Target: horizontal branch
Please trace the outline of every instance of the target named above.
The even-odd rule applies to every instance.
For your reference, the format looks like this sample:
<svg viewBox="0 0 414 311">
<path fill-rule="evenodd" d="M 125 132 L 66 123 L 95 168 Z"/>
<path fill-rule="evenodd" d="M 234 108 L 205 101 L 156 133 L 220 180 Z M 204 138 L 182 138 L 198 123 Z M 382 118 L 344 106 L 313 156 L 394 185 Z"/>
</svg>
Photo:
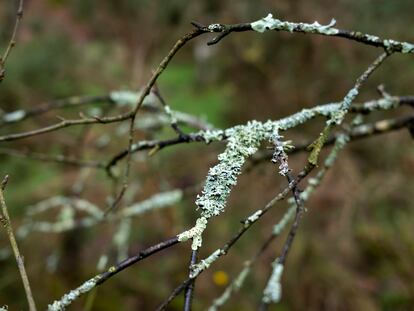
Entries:
<svg viewBox="0 0 414 311">
<path fill-rule="evenodd" d="M 140 252 L 135 256 L 130 257 L 114 266 L 112 266 L 106 271 L 102 273 L 97 275 L 89 280 L 85 282 L 79 287 L 71 291 L 63 296 L 59 301 L 55 301 L 47 307 L 49 311 L 59 311 L 63 310 L 68 306 L 81 295 L 88 292 L 97 286 L 100 285 L 109 279 L 123 270 L 140 261 L 160 251 L 175 245 L 179 243 L 177 236 L 167 240 L 159 243 L 148 248 Z"/>
<path fill-rule="evenodd" d="M 279 20 L 272 17 L 270 13 L 268 16 L 252 23 L 228 24 L 212 24 L 205 26 L 198 23 L 193 23 L 194 26 L 206 32 L 214 32 L 220 34 L 208 42 L 208 45 L 212 45 L 217 43 L 226 36 L 233 32 L 255 31 L 264 32 L 269 30 L 293 32 L 309 34 L 315 34 L 319 35 L 343 38 L 358 42 L 366 45 L 383 48 L 389 52 L 414 53 L 414 44 L 390 39 L 384 39 L 377 36 L 360 32 L 334 28 L 336 22 L 333 18 L 329 25 L 322 25 L 317 22 L 311 24 L 307 23 L 297 23 Z"/>
<path fill-rule="evenodd" d="M 32 160 L 36 160 L 44 162 L 51 162 L 73 166 L 99 168 L 102 169 L 106 167 L 103 163 L 96 161 L 89 161 L 75 158 L 62 155 L 52 155 L 34 152 L 29 151 L 19 150 L 8 148 L 0 148 L 0 154 L 17 157 L 23 158 L 27 158 Z"/>
<path fill-rule="evenodd" d="M 378 121 L 371 123 L 364 124 L 357 126 L 351 130 L 349 134 L 349 138 L 351 141 L 355 141 L 375 135 L 384 134 L 392 131 L 396 131 L 404 128 L 408 128 L 412 124 L 414 123 L 414 115 L 409 115 L 390 119 L 386 119 Z M 273 152 L 268 150 L 259 152 L 253 156 L 250 160 L 251 166 L 247 168 L 249 170 L 252 166 L 262 162 L 269 161 L 272 157 Z M 313 141 L 309 141 L 295 146 L 292 149 L 285 151 L 289 154 L 293 154 L 305 151 Z M 336 134 L 329 137 L 326 141 L 324 146 L 334 145 L 335 141 L 340 134 Z"/>
<path fill-rule="evenodd" d="M 390 96 L 390 97 L 364 102 L 366 103 L 351 105 L 349 112 L 354 113 L 362 113 L 367 114 L 374 111 L 379 110 L 394 108 L 400 105 L 410 105 L 414 106 L 414 96 Z M 209 133 L 209 131 L 200 131 L 202 132 L 188 134 L 184 136 L 178 136 L 178 137 L 165 140 L 161 140 L 143 141 L 132 144 L 131 153 L 133 153 L 145 150 L 150 150 L 155 148 L 158 151 L 166 147 L 182 143 L 199 142 L 206 142 L 206 138 L 203 138 L 204 133 Z M 330 111 L 335 111 L 340 105 L 340 103 L 331 103 L 323 105 L 319 105 L 308 109 L 304 109 L 300 112 L 281 119 L 284 122 L 289 119 L 297 119 L 304 114 L 310 115 L 308 120 L 317 115 L 329 115 Z M 127 149 L 118 153 L 111 158 L 106 165 L 106 169 L 109 170 L 121 160 L 127 156 L 128 151 Z M 221 140 L 228 139 L 224 130 L 222 135 L 220 136 Z"/>
<path fill-rule="evenodd" d="M 115 116 L 105 117 L 93 117 L 77 119 L 65 119 L 60 122 L 59 123 L 42 128 L 30 131 L 19 133 L 0 136 L 0 142 L 7 141 L 11 141 L 30 137 L 38 135 L 55 131 L 64 128 L 78 125 L 95 124 L 99 123 L 101 124 L 105 124 L 118 122 L 130 119 L 131 117 L 131 112 L 126 113 Z"/>
<path fill-rule="evenodd" d="M 24 120 L 28 118 L 40 115 L 56 109 L 67 108 L 71 108 L 89 104 L 105 103 L 109 103 L 112 101 L 110 95 L 98 95 L 94 96 L 74 96 L 67 98 L 55 100 L 24 110 L 23 109 L 17 110 L 3 114 L 0 118 L 0 126 L 16 123 Z"/>
</svg>

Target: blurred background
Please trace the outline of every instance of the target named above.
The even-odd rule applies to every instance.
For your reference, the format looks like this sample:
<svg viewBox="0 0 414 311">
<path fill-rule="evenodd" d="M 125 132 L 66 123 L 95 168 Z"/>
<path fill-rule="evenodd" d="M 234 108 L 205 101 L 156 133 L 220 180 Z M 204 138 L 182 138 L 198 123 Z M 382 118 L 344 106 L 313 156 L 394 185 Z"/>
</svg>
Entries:
<svg viewBox="0 0 414 311">
<path fill-rule="evenodd" d="M 1 113 L 31 108 L 51 100 L 77 95 L 103 95 L 115 90 L 139 90 L 178 38 L 192 29 L 191 20 L 205 24 L 251 22 L 272 13 L 275 17 L 291 21 L 328 23 L 335 17 L 338 28 L 354 30 L 403 41 L 414 42 L 413 18 L 414 4 L 412 0 L 267 1 L 55 0 L 26 0 L 17 44 L 7 63 L 5 80 L 0 84 Z M 414 202 L 414 147 L 408 131 L 404 130 L 352 143 L 345 149 L 317 192 L 309 202 L 303 222 L 288 258 L 283 278 L 283 300 L 274 310 L 414 310 Z M 357 78 L 381 51 L 375 48 L 340 39 L 308 35 L 271 32 L 263 34 L 248 32 L 231 34 L 215 46 L 208 47 L 209 34 L 199 37 L 181 49 L 157 83 L 171 108 L 195 115 L 218 127 L 223 128 L 252 120 L 279 119 L 303 108 L 341 100 Z M 137 202 L 161 191 L 194 188 L 182 201 L 167 209 L 154 211 L 133 219 L 128 244 L 129 254 L 167 238 L 193 225 L 198 215 L 194 202 L 200 184 L 224 147 L 221 143 L 180 145 L 163 150 L 150 157 L 145 152 L 133 157 L 130 202 Z M 90 228 L 72 230 L 60 234 L 33 233 L 19 242 L 37 303 L 40 309 L 97 273 L 97 262 L 102 254 L 108 254 L 110 264 L 117 260 L 117 253 L 111 242 L 119 223 L 106 223 Z M 28 206 L 52 196 L 79 196 L 105 209 L 111 192 L 111 182 L 101 170 L 85 169 L 0 154 L 0 175 L 10 174 L 6 197 L 14 227 L 21 225 Z M 186 243 L 164 251 L 118 275 L 98 288 L 94 294 L 79 299 L 70 310 L 153 310 L 187 275 L 190 245 Z M 31 138 L 2 143 L 2 147 L 106 161 L 127 146 L 127 136 L 119 124 L 74 127 Z M 211 221 L 200 256 L 205 257 L 224 243 L 238 229 L 240 220 L 268 202 L 286 183 L 271 163 L 264 163 L 240 177 L 240 182 L 233 191 L 225 214 Z M 229 253 L 198 278 L 195 291 L 194 310 L 206 309 L 257 250 L 285 209 L 285 201 L 254 226 Z M 383 82 L 387 91 L 394 95 L 414 95 L 414 57 L 398 54 L 388 59 L 365 85 L 358 101 L 379 98 L 376 87 Z M 286 235 L 286 231 L 260 259 L 243 288 L 223 309 L 228 310 L 255 310 L 271 270 L 270 263 L 278 255 Z M 9 246 L 5 232 L 0 231 L 0 306 L 8 305 L 10 310 L 26 309 L 24 293 L 14 259 L 7 250 Z M 51 112 L 14 124 L 0 127 L 1 135 L 34 129 L 58 122 L 57 116 L 79 119 L 79 112 L 99 111 L 110 116 L 123 111 L 108 105 L 91 105 Z M 13 28 L 17 1 L 0 1 L 0 50 L 4 51 Z M 313 139 L 325 122 L 318 119 L 286 134 L 286 138 L 299 143 Z M 135 139 L 169 138 L 175 135 L 169 127 L 152 131 L 138 131 Z M 375 113 L 366 120 L 376 120 L 411 112 L 403 107 L 396 112 Z M 290 156 L 290 162 L 296 172 L 305 164 L 306 154 Z M 181 310 L 183 298 L 179 296 L 170 306 L 170 310 Z M 55 211 L 42 215 L 43 219 L 53 219 Z M 81 178 L 83 187 L 75 192 L 74 186 Z"/>
</svg>

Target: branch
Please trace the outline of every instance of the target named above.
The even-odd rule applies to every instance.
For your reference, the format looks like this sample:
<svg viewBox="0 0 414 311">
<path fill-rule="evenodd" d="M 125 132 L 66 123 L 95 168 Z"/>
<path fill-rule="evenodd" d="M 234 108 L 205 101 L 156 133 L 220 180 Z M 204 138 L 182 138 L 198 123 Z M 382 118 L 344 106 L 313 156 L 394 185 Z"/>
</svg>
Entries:
<svg viewBox="0 0 414 311">
<path fill-rule="evenodd" d="M 31 289 L 26 271 L 24 265 L 24 260 L 20 253 L 13 231 L 10 218 L 8 212 L 7 205 L 6 205 L 3 192 L 7 183 L 8 179 L 8 175 L 6 175 L 3 180 L 1 184 L 0 191 L 0 201 L 1 209 L 0 220 L 2 224 L 6 230 L 17 264 L 21 277 L 24 287 L 30 311 L 36 311 L 36 307 Z"/>
<path fill-rule="evenodd" d="M 193 266 L 192 271 L 189 278 L 182 282 L 156 310 L 165 310 L 169 303 L 196 278 L 203 272 L 210 267 L 210 265 L 222 256 L 227 254 L 234 244 L 240 239 L 243 234 L 249 230 L 254 223 L 255 223 L 275 205 L 278 201 L 283 200 L 294 187 L 313 170 L 314 166 L 312 164 L 308 164 L 288 186 L 268 203 L 263 209 L 259 209 L 244 220 L 241 221 L 242 225 L 238 232 L 221 247 L 212 253 L 206 258 L 202 260 L 197 264 Z"/>
<path fill-rule="evenodd" d="M 129 119 L 130 119 L 131 113 L 125 113 L 116 116 L 106 117 L 94 117 L 69 120 L 65 119 L 60 122 L 59 123 L 42 128 L 30 131 L 19 133 L 0 136 L 0 142 L 7 141 L 11 141 L 30 137 L 40 135 L 46 133 L 52 132 L 60 129 L 72 126 L 80 125 L 93 124 L 105 124 L 123 121 Z"/>
<path fill-rule="evenodd" d="M 59 311 L 63 310 L 83 294 L 87 293 L 97 286 L 102 284 L 109 279 L 123 270 L 144 259 L 160 251 L 170 247 L 178 243 L 179 243 L 177 236 L 167 240 L 159 243 L 148 248 L 140 252 L 135 256 L 130 257 L 114 266 L 112 266 L 106 271 L 90 279 L 77 288 L 64 295 L 59 301 L 55 301 L 47 307 L 49 311 Z"/>
<path fill-rule="evenodd" d="M 2 57 L 0 57 L 0 83 L 2 82 L 5 76 L 5 66 L 8 56 L 9 56 L 12 49 L 15 46 L 16 42 L 16 38 L 20 23 L 21 20 L 23 16 L 23 0 L 20 0 L 16 16 L 16 19 L 14 27 L 13 32 L 8 45 Z"/>
<path fill-rule="evenodd" d="M 313 34 L 343 38 L 351 40 L 371 46 L 384 48 L 384 49 L 389 52 L 414 53 L 414 44 L 406 42 L 402 42 L 390 39 L 383 39 L 377 36 L 363 33 L 358 31 L 352 31 L 334 28 L 336 22 L 334 19 L 327 25 L 322 25 L 317 22 L 311 24 L 307 23 L 297 23 L 279 20 L 272 17 L 272 14 L 268 14 L 268 16 L 252 23 L 228 24 L 213 24 L 206 26 L 193 22 L 192 25 L 205 32 L 214 32 L 220 34 L 207 43 L 208 45 L 212 45 L 216 44 L 229 34 L 233 32 L 241 32 L 254 30 L 261 33 L 269 30 L 282 31 L 286 31 L 291 33 L 295 32 L 309 34 Z"/>
<path fill-rule="evenodd" d="M 48 112 L 56 109 L 76 107 L 89 104 L 104 103 L 108 103 L 112 101 L 110 95 L 99 95 L 95 96 L 74 96 L 67 98 L 55 100 L 41 104 L 32 108 L 25 110 L 17 110 L 10 112 L 6 113 L 0 117 L 0 126 L 19 122 L 31 117 L 37 116 Z"/>
<path fill-rule="evenodd" d="M 128 186 L 129 180 L 129 175 L 131 163 L 131 152 L 133 144 L 135 129 L 135 122 L 136 116 L 143 103 L 145 98 L 150 92 L 152 88 L 155 84 L 159 76 L 160 76 L 174 56 L 187 42 L 200 35 L 205 32 L 199 29 L 196 29 L 191 32 L 185 35 L 177 41 L 173 47 L 161 62 L 145 86 L 139 97 L 134 109 L 131 111 L 130 118 L 129 137 L 128 142 L 127 153 L 126 158 L 127 158 L 125 167 L 122 187 L 118 195 L 115 199 L 110 209 L 106 210 L 106 214 L 113 211 L 117 207 L 121 200 Z"/>
<path fill-rule="evenodd" d="M 410 116 L 405 116 L 389 119 L 380 120 L 373 123 L 368 123 L 357 126 L 352 129 L 349 134 L 350 141 L 355 141 L 376 135 L 385 134 L 394 131 L 410 127 L 408 126 L 414 122 L 414 115 L 408 115 Z M 254 166 L 260 163 L 267 162 L 272 158 L 273 152 L 271 151 L 263 151 L 254 155 L 250 160 L 251 165 L 245 169 L 250 170 Z M 312 142 L 313 141 L 309 141 L 304 143 L 296 145 L 293 148 L 286 151 L 289 154 L 294 154 L 305 151 Z M 340 134 L 335 134 L 327 138 L 323 147 L 333 145 Z"/>
<path fill-rule="evenodd" d="M 71 157 L 69 157 L 62 155 L 52 155 L 22 150 L 24 151 L 8 148 L 0 148 L 0 154 L 17 157 L 23 158 L 27 158 L 32 160 L 36 160 L 44 162 L 50 162 L 69 165 L 73 166 L 84 167 L 89 167 L 93 168 L 104 169 L 105 167 L 104 163 L 96 161 L 88 161 Z"/>
<path fill-rule="evenodd" d="M 193 294 L 195 283 L 195 279 L 194 279 L 186 286 L 184 296 L 184 306 L 183 310 L 186 311 L 191 311 L 192 307 L 192 302 Z M 191 255 L 191 257 L 189 266 L 190 276 L 192 267 L 196 264 L 198 251 L 196 250 L 192 250 Z"/>
</svg>

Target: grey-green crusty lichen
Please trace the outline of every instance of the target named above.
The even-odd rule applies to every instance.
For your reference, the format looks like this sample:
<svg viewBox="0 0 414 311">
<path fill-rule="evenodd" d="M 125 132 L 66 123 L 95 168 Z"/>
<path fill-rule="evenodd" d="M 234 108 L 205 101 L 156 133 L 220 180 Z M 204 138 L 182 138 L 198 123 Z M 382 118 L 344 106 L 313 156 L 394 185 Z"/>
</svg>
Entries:
<svg viewBox="0 0 414 311">
<path fill-rule="evenodd" d="M 326 25 L 321 25 L 316 20 L 313 24 L 305 23 L 298 23 L 283 21 L 273 18 L 272 14 L 268 14 L 267 16 L 250 24 L 253 30 L 262 33 L 269 30 L 279 30 L 292 32 L 297 31 L 297 32 L 314 33 L 331 36 L 337 35 L 341 31 L 338 29 L 333 27 L 336 23 L 335 19 L 332 19 L 330 23 Z M 402 42 L 390 39 L 382 39 L 377 36 L 366 34 L 359 32 L 350 32 L 353 38 L 367 42 L 378 44 L 382 44 L 389 52 L 414 53 L 414 44 L 406 42 Z"/>
<path fill-rule="evenodd" d="M 99 280 L 99 276 L 96 276 L 96 277 L 89 280 L 84 283 L 79 287 L 73 290 L 66 294 L 58 301 L 54 301 L 52 304 L 48 305 L 48 311 L 62 311 L 81 295 L 88 292 L 93 289 L 96 285 L 98 280 Z"/>
<path fill-rule="evenodd" d="M 193 239 L 192 248 L 194 250 L 196 250 L 201 246 L 202 242 L 202 234 L 206 228 L 208 220 L 206 218 L 202 217 L 197 219 L 196 224 L 194 227 L 178 235 L 178 239 L 180 242 L 184 242 L 190 239 Z"/>
<path fill-rule="evenodd" d="M 272 274 L 263 293 L 263 296 L 262 301 L 265 303 L 276 303 L 280 301 L 282 292 L 281 281 L 282 274 L 283 272 L 284 266 L 276 261 L 276 262 L 273 263 L 273 269 Z"/>
<path fill-rule="evenodd" d="M 169 191 L 156 194 L 146 200 L 136 203 L 121 210 L 119 215 L 121 218 L 135 216 L 146 212 L 150 210 L 159 209 L 167 207 L 177 203 L 183 198 L 183 192 L 179 188 L 175 190 Z"/>
<path fill-rule="evenodd" d="M 344 98 L 343 101 L 337 111 L 332 115 L 330 120 L 328 120 L 327 124 L 333 125 L 334 124 L 338 125 L 342 123 L 343 120 L 351 105 L 359 93 L 359 90 L 356 86 L 349 91 L 348 92 Z"/>
<path fill-rule="evenodd" d="M 305 23 L 295 23 L 291 22 L 283 21 L 273 18 L 272 14 L 268 14 L 267 16 L 259 20 L 252 23 L 251 24 L 252 29 L 258 32 L 262 33 L 268 30 L 286 30 L 290 32 L 296 31 L 300 31 L 308 33 L 318 33 L 328 35 L 334 35 L 338 33 L 338 29 L 332 27 L 335 25 L 336 21 L 333 18 L 330 23 L 326 25 L 321 25 L 316 20 L 313 24 Z"/>
<path fill-rule="evenodd" d="M 356 89 L 351 89 L 345 97 L 343 102 L 339 103 L 326 104 L 303 110 L 290 116 L 274 121 L 261 122 L 254 120 L 249 122 L 245 125 L 240 125 L 224 130 L 215 130 L 201 131 L 196 134 L 208 143 L 212 141 L 221 141 L 227 138 L 227 145 L 225 151 L 218 156 L 219 162 L 209 170 L 204 187 L 201 194 L 197 196 L 196 203 L 197 207 L 201 210 L 201 214 L 194 227 L 178 235 L 179 241 L 186 241 L 193 238 L 192 249 L 196 250 L 201 246 L 202 240 L 201 236 L 205 229 L 210 218 L 218 215 L 224 211 L 227 200 L 233 187 L 237 184 L 237 179 L 241 172 L 241 169 L 247 158 L 256 152 L 261 142 L 266 141 L 274 142 L 274 138 L 279 137 L 279 132 L 290 129 L 302 124 L 318 115 L 321 115 L 329 118 L 328 122 L 342 122 L 344 115 L 340 111 L 344 110 L 348 111 L 350 106 L 354 100 L 358 93 Z M 373 109 L 388 109 L 398 104 L 393 98 L 379 100 L 377 104 L 369 103 L 366 108 Z"/>
<path fill-rule="evenodd" d="M 201 272 L 209 268 L 211 264 L 217 260 L 223 253 L 221 249 L 218 249 L 215 251 L 209 256 L 205 259 L 201 260 L 200 262 L 196 264 L 191 267 L 190 277 L 193 278 L 197 277 Z"/>
<path fill-rule="evenodd" d="M 199 225 L 190 230 L 179 235 L 179 240 L 181 241 L 189 238 L 193 239 L 192 249 L 196 249 L 201 246 L 202 239 L 201 235 L 207 224 L 208 219 L 223 212 L 229 195 L 233 186 L 235 186 L 242 167 L 248 157 L 254 154 L 262 141 L 267 140 L 271 141 L 274 135 L 278 135 L 278 122 L 268 121 L 264 123 L 253 120 L 244 125 L 238 125 L 225 131 L 208 131 L 205 137 L 203 132 L 199 134 L 208 141 L 212 139 L 218 139 L 224 136 L 228 137 L 225 151 L 218 156 L 219 163 L 210 169 L 202 192 L 197 198 L 195 202 L 201 213 Z"/>
<path fill-rule="evenodd" d="M 336 139 L 334 146 L 324 162 L 324 166 L 315 177 L 309 179 L 308 184 L 304 191 L 302 191 L 300 195 L 303 203 L 307 201 L 311 195 L 320 184 L 327 171 L 334 163 L 340 150 L 342 150 L 349 141 L 349 136 L 345 134 L 340 134 Z M 264 291 L 262 300 L 266 303 L 276 303 L 280 301 L 282 292 L 282 288 L 280 280 L 283 270 L 283 266 L 276 260 L 272 264 L 274 268 Z M 294 215 L 297 208 L 294 198 L 292 196 L 288 201 L 290 207 L 278 224 L 273 227 L 273 235 L 279 235 L 283 229 Z"/>
</svg>

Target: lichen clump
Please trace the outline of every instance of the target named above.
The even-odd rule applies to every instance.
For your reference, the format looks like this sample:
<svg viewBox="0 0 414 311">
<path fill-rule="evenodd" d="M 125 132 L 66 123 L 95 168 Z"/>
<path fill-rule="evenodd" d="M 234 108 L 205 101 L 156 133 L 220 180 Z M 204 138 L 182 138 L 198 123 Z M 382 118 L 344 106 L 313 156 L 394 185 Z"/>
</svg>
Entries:
<svg viewBox="0 0 414 311">
<path fill-rule="evenodd" d="M 198 249 L 201 245 L 201 235 L 205 228 L 209 219 L 222 213 L 224 209 L 232 188 L 237 183 L 237 179 L 241 172 L 242 167 L 248 157 L 254 154 L 262 141 L 267 140 L 272 141 L 273 137 L 278 134 L 278 123 L 270 121 L 264 123 L 253 120 L 244 125 L 239 125 L 224 131 L 214 131 L 200 132 L 200 135 L 208 142 L 215 139 L 219 139 L 225 135 L 228 139 L 227 146 L 224 152 L 218 156 L 219 163 L 211 168 L 207 176 L 204 188 L 201 194 L 197 196 L 195 203 L 201 211 L 200 219 L 198 219 L 195 227 L 177 236 L 181 242 L 192 238 L 193 242 L 192 249 Z"/>
<path fill-rule="evenodd" d="M 87 281 L 77 288 L 64 295 L 61 300 L 57 301 L 56 301 L 52 304 L 48 306 L 48 311 L 60 311 L 65 310 L 65 307 L 68 306 L 81 295 L 88 292 L 93 289 L 96 285 L 97 281 L 99 280 L 99 276 L 96 277 Z"/>
<path fill-rule="evenodd" d="M 321 25 L 316 20 L 313 24 L 305 23 L 296 23 L 284 21 L 277 19 L 273 18 L 272 14 L 268 14 L 267 16 L 259 20 L 252 23 L 251 24 L 252 29 L 258 32 L 262 33 L 268 30 L 286 30 L 291 32 L 296 31 L 304 32 L 309 33 L 318 33 L 328 35 L 334 35 L 338 33 L 338 29 L 332 27 L 337 23 L 333 18 L 330 23 L 326 25 Z"/>
<path fill-rule="evenodd" d="M 263 302 L 268 303 L 276 303 L 280 301 L 282 293 L 281 280 L 282 275 L 284 267 L 283 265 L 277 262 L 274 262 L 274 266 L 272 274 L 266 287 L 263 294 Z"/>
</svg>

